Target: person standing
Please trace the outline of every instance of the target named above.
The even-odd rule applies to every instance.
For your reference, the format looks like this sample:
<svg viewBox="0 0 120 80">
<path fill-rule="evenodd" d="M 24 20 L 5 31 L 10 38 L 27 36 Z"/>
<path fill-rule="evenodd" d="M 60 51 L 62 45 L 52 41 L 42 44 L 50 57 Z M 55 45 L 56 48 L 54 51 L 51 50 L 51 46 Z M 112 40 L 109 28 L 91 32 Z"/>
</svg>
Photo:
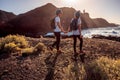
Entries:
<svg viewBox="0 0 120 80">
<path fill-rule="evenodd" d="M 80 11 L 76 11 L 74 15 L 74 17 L 71 21 L 70 26 L 68 29 L 68 33 L 71 29 L 72 30 L 73 36 L 73 43 L 74 55 L 75 59 L 76 58 L 79 52 L 79 55 L 80 53 L 80 57 L 82 61 L 83 62 L 84 62 L 83 59 L 85 54 L 84 53 L 82 49 L 83 43 L 83 37 L 81 33 L 81 22 L 80 13 L 81 15 Z M 77 54 L 76 48 L 77 40 L 77 39 L 78 38 L 80 42 L 79 47 L 79 51 Z"/>
<path fill-rule="evenodd" d="M 56 10 L 56 17 L 54 18 L 54 22 L 55 26 L 54 33 L 56 40 L 52 45 L 50 48 L 53 49 L 54 46 L 56 46 L 57 52 L 60 53 L 61 53 L 60 48 L 59 50 L 60 44 L 60 42 L 61 38 L 60 40 L 61 36 L 61 32 L 65 32 L 62 26 L 61 25 L 61 20 L 60 19 L 63 13 L 61 9 L 57 9 L 59 10 Z"/>
</svg>

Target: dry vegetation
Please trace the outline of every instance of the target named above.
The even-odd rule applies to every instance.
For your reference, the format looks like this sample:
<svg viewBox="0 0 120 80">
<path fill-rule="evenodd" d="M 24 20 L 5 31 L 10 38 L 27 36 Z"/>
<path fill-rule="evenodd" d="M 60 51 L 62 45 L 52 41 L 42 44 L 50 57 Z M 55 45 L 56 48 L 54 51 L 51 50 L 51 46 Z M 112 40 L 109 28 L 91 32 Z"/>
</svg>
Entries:
<svg viewBox="0 0 120 80">
<path fill-rule="evenodd" d="M 84 44 L 83 48 L 86 54 L 85 59 L 85 63 L 82 63 L 78 55 L 77 61 L 74 61 L 72 58 L 73 56 L 72 39 L 68 38 L 69 39 L 63 39 L 61 42 L 61 50 L 64 52 L 60 54 L 56 53 L 56 49 L 55 48 L 52 52 L 48 47 L 53 43 L 54 39 L 46 38 L 41 38 L 43 39 L 37 38 L 31 38 L 18 35 L 10 35 L 3 38 L 1 38 L 0 41 L 0 80 L 120 80 L 120 46 L 119 48 L 120 42 L 115 41 L 102 39 L 89 39 L 85 38 L 84 40 Z M 7 55 L 10 55 L 7 57 L 3 57 Z"/>
</svg>

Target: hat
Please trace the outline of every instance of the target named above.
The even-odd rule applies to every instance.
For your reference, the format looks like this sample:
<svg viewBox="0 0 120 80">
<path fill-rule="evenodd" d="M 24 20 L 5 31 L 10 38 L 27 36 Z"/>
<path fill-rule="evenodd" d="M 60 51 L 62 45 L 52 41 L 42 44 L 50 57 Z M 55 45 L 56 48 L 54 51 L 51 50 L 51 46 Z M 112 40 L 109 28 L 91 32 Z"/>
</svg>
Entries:
<svg viewBox="0 0 120 80">
<path fill-rule="evenodd" d="M 63 13 L 63 11 L 61 9 L 57 9 L 59 10 L 56 10 L 56 15 L 61 14 L 59 13 Z"/>
</svg>

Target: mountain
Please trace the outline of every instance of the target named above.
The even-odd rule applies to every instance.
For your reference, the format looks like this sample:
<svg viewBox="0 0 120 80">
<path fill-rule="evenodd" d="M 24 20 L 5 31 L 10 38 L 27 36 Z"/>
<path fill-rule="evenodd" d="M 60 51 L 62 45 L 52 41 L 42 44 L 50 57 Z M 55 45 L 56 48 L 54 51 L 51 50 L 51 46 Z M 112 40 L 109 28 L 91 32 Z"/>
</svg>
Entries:
<svg viewBox="0 0 120 80">
<path fill-rule="evenodd" d="M 5 24 L 1 27 L 3 27 L 2 30 L 3 32 L 1 33 L 3 33 L 6 35 L 6 34 L 11 33 L 16 34 L 14 33 L 22 34 L 30 36 L 36 36 L 39 32 L 39 34 L 43 34 L 49 31 L 50 31 L 50 26 L 49 28 L 50 20 L 53 16 L 54 18 L 54 12 L 55 12 L 57 8 L 53 5 L 49 3 L 50 4 L 45 5 L 41 7 L 39 7 L 26 13 L 18 15 L 17 17 L 9 21 Z M 7 32 L 9 33 L 5 33 L 4 32 L 8 31 Z M 4 29 L 6 31 L 3 31 Z"/>
<path fill-rule="evenodd" d="M 92 19 L 94 23 L 95 23 L 97 27 L 102 26 L 100 27 L 112 26 L 116 26 L 116 24 L 112 23 L 110 23 L 104 19 L 102 18 L 94 18 L 96 19 Z"/>
<path fill-rule="evenodd" d="M 1 10 L 0 11 L 0 24 L 4 23 L 14 18 L 15 17 L 17 16 L 13 13 L 9 12 L 8 12 Z"/>
<path fill-rule="evenodd" d="M 18 15 L 18 16 L 2 25 L 0 28 L 0 33 L 4 35 L 9 34 L 21 34 L 34 37 L 40 37 L 38 36 L 43 35 L 48 32 L 52 31 L 50 27 L 50 20 L 55 17 L 55 12 L 57 9 L 57 7 L 50 3 L 49 3 L 45 5 L 32 10 L 26 13 Z M 85 13 L 81 13 L 82 24 L 82 28 L 86 28 L 99 27 L 107 27 L 111 25 L 111 24 L 106 21 L 107 20 L 101 19 L 94 19 L 90 18 L 89 13 L 83 12 Z M 73 8 L 63 7 L 64 8 L 60 8 L 62 9 L 64 14 L 63 15 L 61 18 L 61 22 L 65 29 L 69 26 L 70 22 L 74 15 L 74 12 L 77 11 Z"/>
</svg>

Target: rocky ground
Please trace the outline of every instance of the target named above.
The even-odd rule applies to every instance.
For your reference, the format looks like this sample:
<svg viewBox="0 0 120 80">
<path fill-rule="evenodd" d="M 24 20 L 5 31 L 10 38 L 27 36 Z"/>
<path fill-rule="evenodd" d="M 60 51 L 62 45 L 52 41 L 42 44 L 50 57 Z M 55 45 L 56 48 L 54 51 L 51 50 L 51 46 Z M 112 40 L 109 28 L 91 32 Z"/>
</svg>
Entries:
<svg viewBox="0 0 120 80">
<path fill-rule="evenodd" d="M 113 40 L 116 41 L 120 42 L 120 37 L 118 36 L 109 36 L 97 35 L 92 35 L 92 38 L 103 39 Z"/>
<path fill-rule="evenodd" d="M 102 39 L 91 39 L 85 38 L 84 41 L 83 50 L 84 50 L 86 54 L 85 59 L 85 63 L 82 63 L 79 57 L 78 57 L 77 61 L 75 61 L 72 59 L 73 55 L 73 50 L 72 46 L 73 42 L 71 38 L 67 38 L 69 39 L 62 39 L 61 44 L 61 50 L 64 52 L 60 54 L 56 53 L 56 50 L 50 51 L 48 48 L 47 52 L 43 53 L 41 53 L 37 56 L 32 55 L 27 57 L 24 57 L 13 55 L 5 59 L 1 59 L 0 62 L 0 80 L 87 80 L 86 77 L 88 75 L 87 70 L 85 67 L 88 63 L 101 57 L 102 56 L 106 56 L 113 59 L 120 59 L 120 46 L 119 48 L 120 42 L 110 40 Z M 49 46 L 53 43 L 54 39 L 50 38 L 45 38 L 41 39 L 37 38 L 27 38 L 27 39 L 32 46 L 36 45 L 38 42 L 42 42 L 43 43 L 47 46 Z M 100 80 L 99 78 L 98 80 Z M 78 45 L 77 46 L 78 48 Z"/>
</svg>

